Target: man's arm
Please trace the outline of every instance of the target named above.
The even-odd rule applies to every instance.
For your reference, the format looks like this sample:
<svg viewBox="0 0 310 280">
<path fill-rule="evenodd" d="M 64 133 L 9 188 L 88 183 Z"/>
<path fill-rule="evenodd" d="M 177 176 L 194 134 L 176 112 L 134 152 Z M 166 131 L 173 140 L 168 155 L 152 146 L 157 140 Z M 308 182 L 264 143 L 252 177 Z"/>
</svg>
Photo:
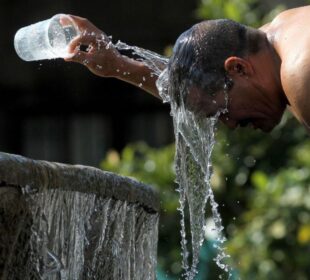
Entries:
<svg viewBox="0 0 310 280">
<path fill-rule="evenodd" d="M 158 75 L 143 62 L 128 57 L 121 54 L 115 47 L 108 36 L 86 19 L 74 16 L 70 16 L 79 29 L 81 33 L 78 37 L 71 42 L 69 46 L 70 57 L 66 58 L 65 60 L 79 63 L 85 65 L 93 74 L 103 77 L 113 77 L 124 81 L 134 85 L 159 98 L 160 98 L 156 86 L 156 82 Z M 163 70 L 167 66 L 163 63 L 158 66 Z M 80 49 L 82 45 L 83 50 Z"/>
</svg>

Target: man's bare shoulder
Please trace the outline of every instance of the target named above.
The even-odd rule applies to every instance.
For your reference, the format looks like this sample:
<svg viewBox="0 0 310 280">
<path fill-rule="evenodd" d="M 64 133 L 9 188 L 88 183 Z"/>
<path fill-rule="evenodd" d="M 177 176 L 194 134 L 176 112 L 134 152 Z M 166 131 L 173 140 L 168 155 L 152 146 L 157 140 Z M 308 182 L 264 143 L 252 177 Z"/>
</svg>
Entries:
<svg viewBox="0 0 310 280">
<path fill-rule="evenodd" d="M 284 31 L 286 32 L 291 30 L 296 31 L 296 28 L 299 28 L 299 30 L 303 27 L 309 26 L 310 20 L 310 4 L 309 6 L 305 6 L 286 10 L 278 14 L 271 22 L 264 25 L 259 29 L 267 33 L 277 33 L 278 35 L 283 34 L 283 30 Z"/>
<path fill-rule="evenodd" d="M 305 51 L 301 53 L 295 53 L 287 55 L 282 61 L 281 70 L 281 81 L 284 92 L 288 100 L 291 107 L 292 111 L 297 118 L 304 124 L 310 127 L 310 101 L 309 103 L 310 95 L 310 51 Z"/>
<path fill-rule="evenodd" d="M 301 68 L 308 71 L 310 55 L 310 31 L 308 27 L 310 27 L 310 6 L 303 7 L 287 10 L 278 15 L 270 24 L 265 27 L 265 31 L 271 43 L 277 52 L 282 62 L 282 69 L 284 73 L 290 74 L 291 72 Z"/>
<path fill-rule="evenodd" d="M 295 116 L 303 123 L 307 126 L 310 126 L 310 102 L 308 102 L 310 95 L 310 29 L 308 32 L 308 25 L 310 28 L 310 6 L 309 6 L 288 10 L 278 15 L 271 23 L 266 33 L 273 38 L 272 43 L 281 59 L 281 81 L 283 89 Z"/>
<path fill-rule="evenodd" d="M 266 33 L 267 37 L 279 56 L 281 61 L 281 66 L 280 73 L 283 90 L 287 98 L 293 113 L 305 126 L 310 127 L 310 102 L 308 102 L 310 95 L 310 29 L 308 33 L 308 27 L 310 27 L 310 6 L 303 7 L 287 10 L 281 13 L 271 22 L 260 29 Z"/>
<path fill-rule="evenodd" d="M 299 16 L 297 17 L 303 16 L 307 13 L 309 17 L 310 9 L 310 5 L 306 6 L 305 6 L 289 9 L 286 10 L 281 12 L 276 16 L 274 18 L 269 24 L 276 25 L 283 22 L 288 20 L 292 17 Z"/>
</svg>

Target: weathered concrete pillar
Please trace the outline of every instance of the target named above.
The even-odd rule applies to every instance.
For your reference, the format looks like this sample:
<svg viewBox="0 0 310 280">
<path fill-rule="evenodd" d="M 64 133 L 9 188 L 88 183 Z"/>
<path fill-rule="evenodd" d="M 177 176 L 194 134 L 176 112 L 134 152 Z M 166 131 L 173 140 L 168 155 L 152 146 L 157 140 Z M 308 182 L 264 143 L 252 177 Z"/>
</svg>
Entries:
<svg viewBox="0 0 310 280">
<path fill-rule="evenodd" d="M 35 161 L 18 156 L 0 153 L 0 279 L 18 280 L 49 279 L 75 280 L 80 279 L 103 279 L 138 280 L 155 279 L 158 217 L 158 198 L 152 189 L 134 180 L 96 169 L 91 167 L 67 165 L 42 161 Z"/>
</svg>

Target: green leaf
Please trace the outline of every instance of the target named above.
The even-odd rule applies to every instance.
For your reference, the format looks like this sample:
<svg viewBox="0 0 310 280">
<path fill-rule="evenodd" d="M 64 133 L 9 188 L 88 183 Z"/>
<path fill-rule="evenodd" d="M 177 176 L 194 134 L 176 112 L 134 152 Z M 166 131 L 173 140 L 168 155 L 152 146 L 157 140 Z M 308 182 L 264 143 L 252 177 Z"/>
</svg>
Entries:
<svg viewBox="0 0 310 280">
<path fill-rule="evenodd" d="M 255 171 L 252 175 L 251 180 L 254 186 L 256 187 L 261 191 L 266 191 L 268 182 L 268 178 L 264 172 L 260 171 Z"/>
</svg>

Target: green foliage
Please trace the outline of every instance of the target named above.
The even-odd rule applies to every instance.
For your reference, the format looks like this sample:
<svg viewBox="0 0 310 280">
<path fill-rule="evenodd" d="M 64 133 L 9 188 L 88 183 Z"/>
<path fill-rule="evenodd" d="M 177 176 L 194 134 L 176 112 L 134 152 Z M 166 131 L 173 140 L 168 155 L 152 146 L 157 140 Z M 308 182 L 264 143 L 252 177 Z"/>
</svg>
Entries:
<svg viewBox="0 0 310 280">
<path fill-rule="evenodd" d="M 227 18 L 232 19 L 238 22 L 246 22 L 252 25 L 257 25 L 258 21 L 258 16 L 255 10 L 251 9 L 251 5 L 256 1 L 252 0 L 234 0 L 230 1 L 216 0 L 203 0 L 197 12 L 197 16 L 202 19 L 210 19 Z"/>
<path fill-rule="evenodd" d="M 285 9 L 285 5 L 278 5 L 268 12 L 264 11 L 264 4 L 259 1 L 255 0 L 229 0 L 231 1 L 223 0 L 201 0 L 198 8 L 196 12 L 198 18 L 203 19 L 209 19 L 228 18 L 251 26 L 256 27 L 268 22 L 277 14 Z"/>
<path fill-rule="evenodd" d="M 116 151 L 110 151 L 107 155 L 105 160 L 101 164 L 101 168 L 107 170 L 121 174 L 125 176 L 133 177 L 147 184 L 154 186 L 162 194 L 161 201 L 163 209 L 168 212 L 175 212 L 178 205 L 178 196 L 174 188 L 174 181 L 175 177 L 174 172 L 174 145 L 172 145 L 158 149 L 149 148 L 145 143 L 138 143 L 134 144 L 131 144 L 124 148 L 120 156 Z"/>
<path fill-rule="evenodd" d="M 227 248 L 235 267 L 238 271 L 241 279 L 284 279 L 288 275 L 294 279 L 308 279 L 309 274 L 310 260 L 307 256 L 310 246 L 310 173 L 309 169 L 310 159 L 310 140 L 304 129 L 287 113 L 281 124 L 269 135 L 247 129 L 238 129 L 232 132 L 222 126 L 219 130 L 217 137 L 219 144 L 215 146 L 214 157 L 214 181 L 219 182 L 216 186 L 216 198 L 220 205 L 225 204 L 221 211 L 228 237 Z M 229 162 L 229 167 L 223 168 L 222 161 L 226 154 Z"/>
</svg>

